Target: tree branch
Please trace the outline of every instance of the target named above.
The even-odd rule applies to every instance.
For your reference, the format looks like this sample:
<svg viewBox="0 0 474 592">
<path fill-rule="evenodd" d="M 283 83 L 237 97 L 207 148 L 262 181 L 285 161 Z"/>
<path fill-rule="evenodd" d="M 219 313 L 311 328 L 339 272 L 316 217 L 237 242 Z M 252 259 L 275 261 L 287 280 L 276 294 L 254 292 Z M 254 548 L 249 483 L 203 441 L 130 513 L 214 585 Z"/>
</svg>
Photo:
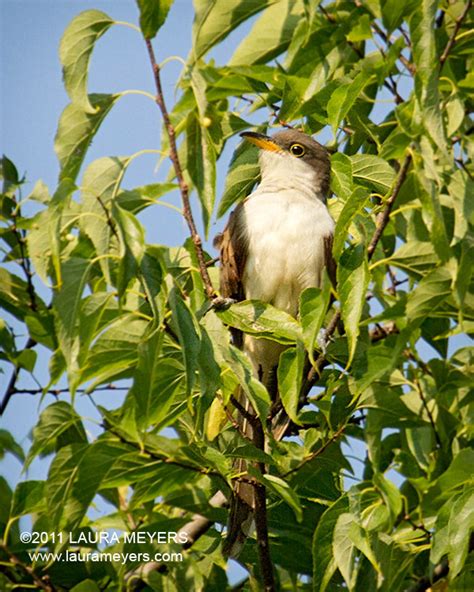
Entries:
<svg viewBox="0 0 474 592">
<path fill-rule="evenodd" d="M 150 61 L 153 71 L 156 90 L 156 95 L 155 100 L 161 112 L 163 120 L 167 133 L 170 145 L 170 158 L 172 162 L 180 190 L 183 207 L 183 214 L 189 229 L 191 238 L 193 242 L 198 262 L 200 274 L 204 285 L 207 297 L 212 301 L 218 303 L 219 299 L 213 287 L 208 271 L 202 246 L 202 240 L 197 230 L 190 205 L 189 194 L 189 187 L 185 180 L 178 155 L 175 130 L 171 122 L 166 106 L 163 93 L 160 74 L 160 67 L 157 63 L 152 44 L 149 39 L 145 39 Z"/>
<path fill-rule="evenodd" d="M 457 19 L 456 18 L 455 25 L 453 31 L 439 60 L 441 70 L 450 53 L 456 41 L 456 37 L 459 30 L 463 21 L 467 15 L 472 6 L 472 0 L 468 0 L 463 11 Z"/>
</svg>

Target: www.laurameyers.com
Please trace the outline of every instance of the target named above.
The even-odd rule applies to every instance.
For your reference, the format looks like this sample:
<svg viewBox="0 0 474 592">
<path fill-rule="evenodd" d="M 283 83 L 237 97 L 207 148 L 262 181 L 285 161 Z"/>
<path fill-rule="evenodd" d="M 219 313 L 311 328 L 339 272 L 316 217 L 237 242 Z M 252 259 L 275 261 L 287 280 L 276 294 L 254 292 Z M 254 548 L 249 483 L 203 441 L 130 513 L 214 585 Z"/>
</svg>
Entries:
<svg viewBox="0 0 474 592">
<path fill-rule="evenodd" d="M 30 544 L 40 547 L 49 544 L 59 545 L 66 544 L 72 546 L 86 547 L 91 545 L 106 546 L 120 543 L 139 544 L 185 544 L 188 539 L 187 532 L 157 531 L 158 532 L 139 531 L 119 533 L 112 531 L 98 531 L 88 530 L 77 533 L 59 531 L 55 532 L 37 531 L 29 532 L 25 531 L 20 533 L 20 540 L 26 544 Z M 179 552 L 129 552 L 109 550 L 69 550 L 54 552 L 37 551 L 29 553 L 31 562 L 97 562 L 106 561 L 124 564 L 132 562 L 146 562 L 153 561 L 166 563 L 171 562 L 179 562 L 183 560 L 183 555 Z"/>
</svg>

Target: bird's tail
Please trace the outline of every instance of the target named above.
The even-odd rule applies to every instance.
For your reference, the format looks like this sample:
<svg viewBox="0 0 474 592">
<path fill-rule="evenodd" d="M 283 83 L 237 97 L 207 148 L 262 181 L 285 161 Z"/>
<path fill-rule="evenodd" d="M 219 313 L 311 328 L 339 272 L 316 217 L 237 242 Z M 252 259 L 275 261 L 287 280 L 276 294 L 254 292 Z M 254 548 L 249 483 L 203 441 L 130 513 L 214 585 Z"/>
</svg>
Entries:
<svg viewBox="0 0 474 592">
<path fill-rule="evenodd" d="M 229 519 L 227 533 L 223 548 L 224 555 L 235 558 L 239 555 L 247 537 L 253 528 L 254 520 L 253 520 L 255 505 L 255 493 L 253 485 L 244 481 L 236 481 L 230 505 Z M 241 427 L 242 434 L 251 440 L 253 439 L 253 430 L 247 418 L 245 418 L 241 412 L 237 411 L 237 422 Z M 244 408 L 246 412 L 250 412 L 250 405 L 241 387 L 239 387 L 236 393 L 236 398 L 238 402 Z M 245 477 L 247 470 L 247 462 L 243 459 L 237 459 L 234 465 L 235 472 L 240 476 Z"/>
<path fill-rule="evenodd" d="M 253 484 L 243 481 L 236 481 L 230 506 L 229 520 L 226 539 L 223 548 L 224 554 L 234 558 L 238 556 L 248 536 L 254 527 L 255 491 Z M 286 347 L 263 339 L 255 339 L 247 335 L 244 339 L 244 350 L 252 363 L 255 376 L 266 386 L 271 399 L 275 401 L 278 395 L 276 372 L 280 354 Z M 242 434 L 255 443 L 253 429 L 248 420 L 243 414 L 237 411 L 237 422 L 241 428 Z M 253 412 L 248 400 L 240 386 L 235 397 L 246 412 Z M 238 458 L 234 466 L 237 473 L 245 478 L 247 471 L 247 461 Z M 282 437 L 284 430 L 282 429 L 278 439 Z"/>
</svg>

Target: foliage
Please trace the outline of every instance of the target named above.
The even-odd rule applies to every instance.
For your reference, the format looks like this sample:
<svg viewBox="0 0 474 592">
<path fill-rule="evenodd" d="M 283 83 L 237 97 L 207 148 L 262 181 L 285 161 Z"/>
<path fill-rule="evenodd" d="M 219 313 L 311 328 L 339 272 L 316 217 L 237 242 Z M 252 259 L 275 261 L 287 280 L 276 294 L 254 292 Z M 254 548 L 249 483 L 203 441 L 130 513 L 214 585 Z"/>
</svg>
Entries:
<svg viewBox="0 0 474 592">
<path fill-rule="evenodd" d="M 219 490 L 230 496 L 237 457 L 256 463 L 251 476 L 266 489 L 271 554 L 278 590 L 425 590 L 432 579 L 448 579 L 452 590 L 473 590 L 470 533 L 473 527 L 472 450 L 472 349 L 459 345 L 458 336 L 474 331 L 472 164 L 473 57 L 471 1 L 316 0 L 195 0 L 194 46 L 179 82 L 179 95 L 159 149 L 173 156 L 172 127 L 177 134 L 179 167 L 170 169 L 169 182 L 123 190 L 121 183 L 133 156 L 105 156 L 81 168 L 90 143 L 121 94 L 91 94 L 87 82 L 88 65 L 100 35 L 114 35 L 114 18 L 94 9 L 79 14 L 64 32 L 60 53 L 70 102 L 59 119 L 55 147 L 62 171 L 52 196 L 40 181 L 28 198 L 42 205 L 35 217 L 23 215 L 21 189 L 24 180 L 7 156 L 2 160 L 1 235 L 4 263 L 0 271 L 0 306 L 23 330 L 19 332 L 1 320 L 1 358 L 11 363 L 14 373 L 3 402 L 17 395 L 16 377 L 34 373 L 37 345 L 49 351 L 50 381 L 37 391 L 38 397 L 58 388 L 58 400 L 45 407 L 32 433 L 32 446 L 26 454 L 5 429 L 0 432 L 3 453 L 13 453 L 28 465 L 38 456 L 53 455 L 46 480 L 20 482 L 14 491 L 2 479 L 2 590 L 28 583 L 45 590 L 118 591 L 141 560 L 78 563 L 30 562 L 28 555 L 36 546 L 19 540 L 19 517 L 30 515 L 35 531 L 87 532 L 106 528 L 126 532 L 178 531 L 198 512 L 217 525 L 225 525 L 228 511 L 207 502 Z M 265 130 L 275 111 L 277 119 L 315 134 L 332 130 L 332 213 L 338 224 L 334 249 L 338 264 L 337 287 L 331 300 L 328 285 L 303 293 L 298 320 L 259 302 L 243 302 L 221 312 L 210 305 L 193 242 L 184 236 L 182 246 L 147 244 L 137 215 L 163 194 L 188 185 L 200 207 L 205 235 L 213 216 L 217 159 L 253 116 Z M 288 344 L 278 374 L 283 410 L 292 420 L 281 442 L 268 433 L 265 452 L 243 438 L 232 423 L 232 395 L 240 384 L 266 429 L 266 418 L 274 411 L 267 390 L 252 374 L 248 360 L 229 340 L 229 326 Z M 119 541 L 107 551 L 183 552 L 183 559 L 147 574 L 148 590 L 228 590 L 221 545 L 222 529 L 211 526 L 186 552 L 176 543 L 139 546 Z M 240 145 L 235 150 L 218 212 L 222 217 L 254 184 L 258 170 L 253 149 Z M 251 16 L 255 22 L 227 66 L 218 66 L 205 55 Z M 150 42 L 165 21 L 171 2 L 139 0 L 141 34 Z M 87 434 L 74 402 L 78 388 L 96 402 L 103 428 L 96 438 Z M 340 448 L 348 436 L 367 445 L 367 455 L 352 487 L 343 477 L 354 470 Z M 250 575 L 241 590 L 261 589 L 254 533 L 238 559 Z M 101 406 L 100 391 L 112 383 L 128 389 L 122 405 L 110 411 Z M 328 351 L 321 351 L 317 336 L 321 326 L 329 327 L 338 309 L 345 327 L 333 321 Z M 95 518 L 89 509 L 101 497 L 111 511 Z M 205 253 L 211 280 L 216 286 L 218 270 Z M 381 122 L 377 110 L 380 99 L 390 100 Z M 50 541 L 44 548 L 64 552 L 65 544 Z M 317 370 L 309 371 L 303 360 L 305 350 Z M 24 347 L 17 335 L 30 336 Z"/>
</svg>

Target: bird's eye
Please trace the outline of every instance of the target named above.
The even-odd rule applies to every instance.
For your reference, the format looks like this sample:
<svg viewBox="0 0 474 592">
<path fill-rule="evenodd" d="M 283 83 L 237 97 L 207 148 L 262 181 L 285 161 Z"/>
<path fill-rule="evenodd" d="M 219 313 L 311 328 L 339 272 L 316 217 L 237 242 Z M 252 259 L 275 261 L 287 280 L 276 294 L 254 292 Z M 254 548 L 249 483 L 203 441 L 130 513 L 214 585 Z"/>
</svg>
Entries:
<svg viewBox="0 0 474 592">
<path fill-rule="evenodd" d="M 290 146 L 290 152 L 293 156 L 298 157 L 302 157 L 305 153 L 305 149 L 301 144 L 295 143 Z"/>
</svg>

